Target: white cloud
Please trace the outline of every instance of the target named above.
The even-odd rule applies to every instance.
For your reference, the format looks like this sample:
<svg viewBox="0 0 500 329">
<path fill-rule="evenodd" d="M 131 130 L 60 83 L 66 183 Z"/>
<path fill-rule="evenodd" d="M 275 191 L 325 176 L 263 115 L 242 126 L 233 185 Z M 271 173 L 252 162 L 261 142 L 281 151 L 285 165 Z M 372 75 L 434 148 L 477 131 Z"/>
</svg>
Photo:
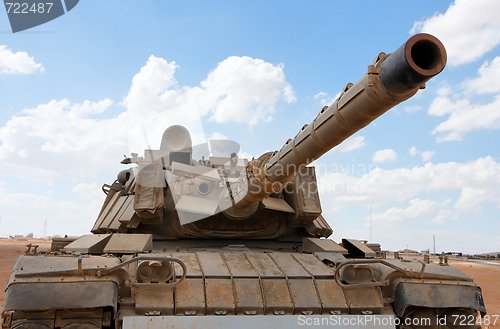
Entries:
<svg viewBox="0 0 500 329">
<path fill-rule="evenodd" d="M 313 96 L 313 99 L 322 101 L 323 100 L 327 98 L 328 97 L 329 97 L 327 93 L 323 91 L 321 91 L 319 92 Z"/>
<path fill-rule="evenodd" d="M 219 132 L 213 132 L 208 138 L 208 140 L 228 140 L 229 138 L 225 135 Z"/>
<path fill-rule="evenodd" d="M 205 116 L 218 123 L 224 123 L 233 122 L 246 124 L 251 127 L 262 121 L 271 121 L 278 102 L 283 101 L 289 103 L 295 101 L 292 88 L 286 80 L 283 65 L 274 65 L 259 59 L 232 56 L 219 63 L 216 67 L 199 86 L 179 86 L 174 77 L 177 66 L 174 62 L 169 63 L 165 59 L 154 56 L 150 56 L 147 63 L 134 78 L 131 89 L 123 102 L 132 116 L 139 115 L 145 111 L 149 111 L 150 116 L 140 115 L 144 118 L 140 122 L 146 128 L 137 130 L 147 131 L 147 138 L 151 139 L 161 134 L 162 130 L 169 125 L 165 121 L 173 122 L 187 126 L 198 142 L 202 142 L 203 134 L 200 119 Z M 158 132 L 155 127 L 163 123 Z"/>
<path fill-rule="evenodd" d="M 496 56 L 493 60 L 484 62 L 481 66 L 478 71 L 478 77 L 472 79 L 468 79 L 463 82 L 462 85 L 468 91 L 480 94 L 491 93 L 496 93 L 500 92 L 500 56 Z"/>
<path fill-rule="evenodd" d="M 42 236 L 45 222 L 47 219 L 47 235 L 56 235 L 73 234 L 78 235 L 88 233 L 92 227 L 105 196 L 97 185 L 93 184 L 95 190 L 85 189 L 84 185 L 74 187 L 74 193 L 70 191 L 67 196 L 71 196 L 71 200 L 51 195 L 51 193 L 14 192 L 4 187 L 0 187 L 0 192 L 3 196 L 0 199 L 0 206 L 2 209 L 2 224 L 0 228 L 0 236 L 5 236 L 17 234 L 26 234 L 32 232 L 37 236 Z"/>
<path fill-rule="evenodd" d="M 432 160 L 433 156 L 435 155 L 435 151 L 432 151 L 426 150 L 421 152 L 421 157 L 424 162 L 428 162 Z"/>
<path fill-rule="evenodd" d="M 475 130 L 486 129 L 496 129 L 500 128 L 500 95 L 497 95 L 492 102 L 484 104 L 473 104 L 467 99 L 460 99 L 454 100 L 447 97 L 443 97 L 439 96 L 434 99 L 428 111 L 429 115 L 440 116 L 449 114 L 447 119 L 434 128 L 433 134 L 438 135 L 438 141 L 458 141 L 463 139 L 464 135 Z"/>
<path fill-rule="evenodd" d="M 339 148 L 340 152 L 346 153 L 347 152 L 354 151 L 354 150 L 362 148 L 365 144 L 365 137 L 363 136 L 354 136 L 349 138 L 340 145 Z"/>
<path fill-rule="evenodd" d="M 477 77 L 465 80 L 461 85 L 465 92 L 458 91 L 452 94 L 451 87 L 445 86 L 439 89 L 437 95 L 432 102 L 428 110 L 428 114 L 435 116 L 448 116 L 447 119 L 436 126 L 433 131 L 439 142 L 448 141 L 458 141 L 463 139 L 464 135 L 470 132 L 483 129 L 496 129 L 500 128 L 500 94 L 494 95 L 491 101 L 483 103 L 472 103 L 470 99 L 467 95 L 473 94 L 496 93 L 500 92 L 500 84 L 497 78 L 500 74 L 500 57 L 496 57 L 493 61 L 486 62 L 479 68 Z"/>
<path fill-rule="evenodd" d="M 341 92 L 339 92 L 332 97 L 327 92 L 321 91 L 319 92 L 313 96 L 313 99 L 318 101 L 321 105 L 325 106 L 329 106 L 340 96 Z"/>
<path fill-rule="evenodd" d="M 220 123 L 232 122 L 247 123 L 252 127 L 261 121 L 271 121 L 278 101 L 283 100 L 288 103 L 294 102 L 295 98 L 292 88 L 287 82 L 284 73 L 282 64 L 276 66 L 259 59 L 248 57 L 240 57 L 232 56 L 219 63 L 216 67 L 201 84 L 204 95 L 205 105 L 211 112 L 210 120 Z"/>
<path fill-rule="evenodd" d="M 420 151 L 414 146 L 412 146 L 409 150 L 409 154 L 410 156 L 415 157 L 419 155 L 422 160 L 422 161 L 427 162 L 431 161 L 434 155 L 435 155 L 435 151 L 426 150 L 422 151 Z"/>
<path fill-rule="evenodd" d="M 95 117 L 110 108 L 113 102 L 108 99 L 96 102 L 85 101 L 79 104 L 72 103 L 66 99 L 50 101 L 34 108 L 25 110 L 19 115 L 10 118 L 0 129 L 0 171 L 10 175 L 20 177 L 27 177 L 38 180 L 53 180 L 65 174 L 73 174 L 84 175 L 95 170 L 105 170 L 111 168 L 116 168 L 116 164 L 127 148 L 126 139 L 124 142 L 118 120 L 100 120 Z"/>
<path fill-rule="evenodd" d="M 400 222 L 419 217 L 423 216 L 430 215 L 437 209 L 438 205 L 435 201 L 429 200 L 415 199 L 411 199 L 409 203 L 408 207 L 404 208 L 394 207 L 388 209 L 384 212 L 380 213 L 376 213 L 372 215 L 372 220 L 375 222 Z"/>
<path fill-rule="evenodd" d="M 73 192 L 80 196 L 81 198 L 89 200 L 99 200 L 103 199 L 103 194 L 99 185 L 95 183 L 79 183 L 73 188 L 72 192 Z"/>
<path fill-rule="evenodd" d="M 476 60 L 500 44 L 500 21 L 498 18 L 498 12 L 500 12 L 500 2 L 496 0 L 456 0 L 450 6 L 445 13 L 438 13 L 431 17 L 416 22 L 412 28 L 411 33 L 420 32 L 425 32 L 433 34 L 441 40 L 445 46 L 447 50 L 450 65 L 458 65 L 471 62 Z"/>
<path fill-rule="evenodd" d="M 260 155 L 257 155 L 251 154 L 243 150 L 240 150 L 240 152 L 238 152 L 238 157 L 242 159 L 246 159 L 250 160 L 254 158 L 256 158 Z"/>
<path fill-rule="evenodd" d="M 130 151 L 139 152 L 146 147 L 151 148 L 158 148 L 163 131 L 168 127 L 175 124 L 183 125 L 189 130 L 194 144 L 200 144 L 206 142 L 201 122 L 202 117 L 207 115 L 208 111 L 207 95 L 200 87 L 180 86 L 175 79 L 175 72 L 178 67 L 175 62 L 169 62 L 162 58 L 151 55 L 146 63 L 134 77 L 129 91 L 122 102 L 126 110 L 107 123 L 115 127 L 122 132 L 120 139 L 127 138 Z"/>
<path fill-rule="evenodd" d="M 102 130 L 98 130 L 88 131 L 89 128 L 96 129 L 95 123 L 90 117 L 103 112 L 110 108 L 113 104 L 112 100 L 106 99 L 95 102 L 88 101 L 78 104 L 73 104 L 69 101 L 64 99 L 59 101 L 53 100 L 48 103 L 24 111 L 25 117 L 18 117 L 14 120 L 9 121 L 7 125 L 11 124 L 13 129 L 17 129 L 21 128 L 28 129 L 23 132 L 32 139 L 37 139 L 44 142 L 41 146 L 41 150 L 51 153 L 60 153 L 70 151 L 80 150 L 89 146 L 99 146 L 102 142 Z M 26 147 L 30 147 L 27 143 Z"/>
<path fill-rule="evenodd" d="M 489 192 L 483 188 L 477 187 L 464 187 L 458 199 L 455 204 L 456 208 L 461 209 L 476 209 L 481 204 L 484 199 L 486 195 L 485 194 Z"/>
<path fill-rule="evenodd" d="M 377 151 L 373 154 L 372 161 L 375 163 L 386 163 L 395 161 L 397 158 L 397 153 L 392 149 L 383 149 Z"/>
<path fill-rule="evenodd" d="M 378 167 L 360 176 L 343 173 L 323 173 L 318 179 L 321 196 L 326 209 L 330 205 L 337 210 L 349 204 L 367 204 L 371 202 L 375 207 L 381 207 L 398 202 L 407 202 L 412 199 L 425 199 L 425 193 L 453 192 L 458 194 L 457 200 L 445 201 L 453 206 L 456 211 L 465 211 L 476 210 L 486 203 L 491 203 L 500 209 L 500 195 L 498 191 L 500 184 L 500 164 L 490 157 L 484 157 L 471 162 L 463 163 L 452 162 L 442 163 L 429 163 L 411 168 L 402 168 L 390 170 L 385 170 Z"/>
<path fill-rule="evenodd" d="M 177 94 L 175 90 L 177 83 L 174 77 L 175 71 L 178 67 L 175 62 L 169 62 L 162 58 L 151 55 L 147 62 L 133 78 L 129 92 L 124 101 L 125 106 L 132 112 L 145 110 L 152 111 L 159 111 L 166 110 L 161 106 L 175 101 Z"/>
<path fill-rule="evenodd" d="M 416 147 L 414 146 L 412 146 L 409 150 L 409 155 L 413 157 L 417 156 L 418 155 L 418 151 Z"/>
<path fill-rule="evenodd" d="M 180 86 L 175 79 L 177 64 L 151 55 L 147 62 L 133 78 L 130 89 L 123 101 L 123 110 L 117 116 L 101 115 L 114 106 L 114 102 L 108 99 L 75 103 L 65 99 L 53 100 L 22 112 L 10 118 L 0 129 L 0 168 L 11 167 L 10 173 L 24 172 L 28 175 L 38 169 L 37 174 L 45 173 L 45 178 L 52 180 L 61 175 L 70 172 L 87 173 L 93 170 L 115 170 L 120 159 L 127 150 L 140 153 L 147 147 L 158 148 L 163 130 L 173 124 L 182 124 L 190 130 L 194 144 L 200 144 L 207 141 L 201 125 L 201 118 L 215 116 L 219 121 L 232 122 L 245 122 L 251 126 L 262 120 L 270 120 L 279 101 L 291 102 L 295 99 L 290 86 L 285 79 L 282 65 L 275 65 L 247 57 L 230 57 L 220 63 L 199 86 Z M 20 169 L 12 170 L 13 166 Z"/>
<path fill-rule="evenodd" d="M 0 45 L 0 74 L 31 74 L 37 72 L 44 72 L 44 69 L 43 65 L 35 62 L 34 58 L 24 51 L 12 52 L 8 47 L 4 45 Z"/>
<path fill-rule="evenodd" d="M 450 95 L 452 91 L 450 86 L 446 84 L 437 89 L 436 94 L 439 96 L 446 96 Z"/>
<path fill-rule="evenodd" d="M 447 221 L 452 220 L 456 218 L 456 214 L 453 211 L 442 209 L 440 210 L 439 210 L 434 219 L 433 222 L 438 223 L 443 223 Z"/>
</svg>

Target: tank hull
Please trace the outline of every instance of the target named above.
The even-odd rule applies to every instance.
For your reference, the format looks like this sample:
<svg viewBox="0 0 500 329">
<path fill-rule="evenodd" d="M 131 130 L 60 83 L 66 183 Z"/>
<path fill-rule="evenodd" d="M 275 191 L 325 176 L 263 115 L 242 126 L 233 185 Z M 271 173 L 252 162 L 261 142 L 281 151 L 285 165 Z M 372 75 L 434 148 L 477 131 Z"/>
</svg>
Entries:
<svg viewBox="0 0 500 329">
<path fill-rule="evenodd" d="M 68 328 L 135 328 L 161 328 L 202 328 L 256 325 L 265 328 L 277 328 L 286 323 L 293 327 L 305 321 L 337 321 L 378 321 L 388 327 L 393 327 L 405 319 L 413 319 L 424 314 L 435 320 L 446 315 L 486 313 L 480 288 L 467 276 L 450 266 L 390 259 L 374 258 L 370 252 L 363 258 L 345 258 L 364 249 L 352 249 L 358 242 L 351 240 L 328 246 L 305 244 L 307 250 L 295 250 L 296 243 L 282 243 L 280 251 L 266 248 L 266 241 L 260 241 L 261 248 L 221 240 L 202 243 L 186 240 L 184 245 L 179 241 L 156 241 L 150 249 L 138 252 L 137 248 L 103 255 L 77 254 L 69 248 L 66 254 L 31 255 L 22 256 L 16 264 L 7 287 L 3 316 L 3 328 Z M 168 263 L 171 273 L 159 279 L 143 270 L 145 265 L 160 268 Z M 368 328 L 374 323 L 370 322 L 362 325 Z M 270 240 L 268 247 L 276 248 Z"/>
</svg>

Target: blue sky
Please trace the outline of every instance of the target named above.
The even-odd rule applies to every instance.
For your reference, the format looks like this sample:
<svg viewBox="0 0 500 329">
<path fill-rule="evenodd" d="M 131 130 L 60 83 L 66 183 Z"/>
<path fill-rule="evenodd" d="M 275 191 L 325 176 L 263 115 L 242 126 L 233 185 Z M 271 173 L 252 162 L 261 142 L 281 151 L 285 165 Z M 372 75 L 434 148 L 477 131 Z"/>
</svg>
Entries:
<svg viewBox="0 0 500 329">
<path fill-rule="evenodd" d="M 496 142 L 500 140 L 500 50 L 500 24 L 495 16 L 500 9 L 498 1 L 348 1 L 117 1 L 82 0 L 73 10 L 58 19 L 24 32 L 11 34 L 6 14 L 0 14 L 0 191 L 4 196 L 0 201 L 0 236 L 32 232 L 41 236 L 47 219 L 47 234 L 84 234 L 91 228 L 103 197 L 100 186 L 113 181 L 122 155 L 158 144 L 161 133 L 169 124 L 182 123 L 190 127 L 197 142 L 220 135 L 240 142 L 243 155 L 255 155 L 277 149 L 341 90 L 347 82 L 359 80 L 379 51 L 392 52 L 414 32 L 430 32 L 441 38 L 448 50 L 449 66 L 416 97 L 394 109 L 317 161 L 324 214 L 335 231 L 334 240 L 344 237 L 369 239 L 369 213 L 372 208 L 373 239 L 389 250 L 409 247 L 418 250 L 432 248 L 432 235 L 436 234 L 437 250 L 462 250 L 468 252 L 500 251 L 500 156 Z"/>
</svg>

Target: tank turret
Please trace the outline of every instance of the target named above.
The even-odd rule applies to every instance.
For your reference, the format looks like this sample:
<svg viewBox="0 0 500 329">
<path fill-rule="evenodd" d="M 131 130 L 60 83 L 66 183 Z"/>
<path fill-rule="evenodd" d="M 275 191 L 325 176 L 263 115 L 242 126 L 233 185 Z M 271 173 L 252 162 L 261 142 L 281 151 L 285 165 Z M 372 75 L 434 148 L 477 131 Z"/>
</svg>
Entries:
<svg viewBox="0 0 500 329">
<path fill-rule="evenodd" d="M 125 160 L 124 163 L 137 163 L 138 167 L 121 174 L 122 178 L 109 187 L 108 197 L 102 209 L 109 208 L 107 212 L 103 210 L 94 228 L 93 233 L 131 232 L 136 231 L 151 233 L 168 237 L 233 237 L 259 239 L 311 235 L 327 237 L 332 231 L 322 217 L 314 168 L 306 166 L 364 127 L 391 108 L 413 96 L 424 87 L 426 82 L 444 69 L 446 62 L 446 51 L 439 40 L 429 34 L 418 34 L 413 36 L 392 54 L 380 53 L 368 68 L 368 73 L 355 84 L 349 83 L 332 105 L 324 107 L 312 122 L 303 126 L 294 138 L 288 139 L 279 151 L 265 153 L 257 159 L 242 159 L 238 157 L 239 144 L 229 141 L 210 141 L 212 155 L 201 159 L 193 159 L 193 147 L 189 133 L 183 126 L 170 126 L 163 135 L 160 150 L 146 150 L 143 157 L 134 156 Z M 121 212 L 112 210 L 117 208 L 127 210 Z"/>
</svg>

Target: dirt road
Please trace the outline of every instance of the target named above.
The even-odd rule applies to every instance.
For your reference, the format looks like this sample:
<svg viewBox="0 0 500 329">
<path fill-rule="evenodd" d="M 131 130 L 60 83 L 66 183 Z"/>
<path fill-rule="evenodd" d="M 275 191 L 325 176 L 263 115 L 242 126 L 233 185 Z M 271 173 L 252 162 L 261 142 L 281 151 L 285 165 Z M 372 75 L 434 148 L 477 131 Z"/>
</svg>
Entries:
<svg viewBox="0 0 500 329">
<path fill-rule="evenodd" d="M 466 274 L 474 278 L 475 281 L 482 289 L 488 314 L 493 315 L 500 315 L 500 266 L 488 265 L 465 262 L 451 262 L 450 264 L 456 267 Z M 500 329 L 500 319 L 499 317 L 495 327 Z"/>
</svg>

